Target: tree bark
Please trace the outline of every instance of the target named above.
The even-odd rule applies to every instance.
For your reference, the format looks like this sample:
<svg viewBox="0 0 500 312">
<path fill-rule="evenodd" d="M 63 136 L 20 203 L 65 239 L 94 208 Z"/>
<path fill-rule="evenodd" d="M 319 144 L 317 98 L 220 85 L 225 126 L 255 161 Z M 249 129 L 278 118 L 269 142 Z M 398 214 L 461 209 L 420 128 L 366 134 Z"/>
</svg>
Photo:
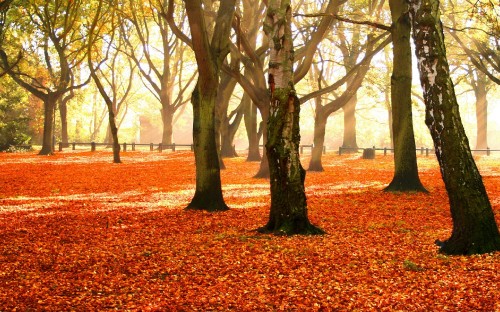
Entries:
<svg viewBox="0 0 500 312">
<path fill-rule="evenodd" d="M 473 87 L 476 99 L 476 110 L 477 130 L 476 149 L 481 150 L 485 150 L 488 146 L 487 133 L 488 127 L 487 114 L 488 110 L 487 91 L 486 85 L 487 81 L 486 75 L 483 72 L 477 71 L 477 78 Z M 484 152 L 478 152 L 481 153 L 486 153 Z"/>
<path fill-rule="evenodd" d="M 353 148 L 352 150 L 348 150 L 345 152 L 350 153 L 357 152 L 358 147 L 356 137 L 356 115 L 355 117 L 356 111 L 357 97 L 358 96 L 354 95 L 343 108 L 344 116 L 344 123 L 343 142 L 342 147 L 347 148 Z M 350 84 L 348 84 L 347 88 L 350 88 Z"/>
<path fill-rule="evenodd" d="M 426 108 L 426 124 L 430 130 L 441 172 L 449 198 L 453 229 L 451 236 L 444 242 L 436 241 L 442 253 L 466 255 L 486 253 L 500 250 L 500 236 L 493 211 L 482 180 L 471 153 L 468 141 L 461 120 L 457 101 L 446 55 L 445 45 L 438 0 L 410 0 L 410 11 L 412 19 L 413 35 Z"/>
<path fill-rule="evenodd" d="M 310 163 L 307 171 L 313 171 L 320 172 L 324 171 L 322 164 L 322 157 L 324 145 L 325 136 L 326 132 L 327 119 L 329 115 L 325 114 L 321 108 L 317 105 L 314 128 L 313 148 Z"/>
<path fill-rule="evenodd" d="M 199 71 L 198 82 L 192 95 L 193 115 L 193 139 L 196 168 L 196 188 L 194 197 L 186 209 L 191 209 L 213 211 L 221 211 L 229 209 L 225 203 L 222 194 L 219 158 L 216 141 L 216 100 L 219 87 L 221 66 L 229 51 L 229 36 L 235 8 L 235 0 L 221 0 L 211 43 L 208 38 L 208 31 L 202 9 L 202 2 L 198 0 L 184 0 L 190 26 L 194 51 Z"/>
<path fill-rule="evenodd" d="M 271 0 L 268 4 L 268 10 L 264 28 L 270 40 L 269 84 L 271 97 L 270 110 L 268 126 L 268 139 L 266 145 L 267 157 L 269 162 L 271 193 L 271 204 L 269 221 L 260 231 L 286 235 L 299 234 L 320 234 L 324 232 L 311 224 L 308 218 L 305 190 L 304 186 L 305 172 L 301 165 L 299 154 L 300 132 L 299 120 L 300 112 L 300 103 L 295 93 L 293 85 L 293 50 L 291 26 L 292 12 L 289 0 Z"/>
<path fill-rule="evenodd" d="M 44 105 L 44 120 L 43 135 L 42 148 L 38 154 L 41 155 L 52 155 L 54 152 L 54 144 L 53 140 L 54 130 L 53 125 L 54 127 L 54 118 L 56 105 L 58 97 L 53 94 L 47 94 L 43 101 Z"/>
<path fill-rule="evenodd" d="M 412 79 L 412 63 L 410 39 L 411 27 L 408 12 L 408 3 L 404 0 L 389 0 L 393 22 L 392 27 L 393 49 L 393 73 L 391 79 L 392 129 L 394 144 L 394 154 L 395 170 L 393 180 L 384 190 L 391 192 L 428 192 L 423 186 L 419 178 L 416 154 L 416 147 L 413 128 L 411 95 Z"/>
<path fill-rule="evenodd" d="M 244 107 L 244 121 L 247 134 L 248 142 L 248 155 L 246 161 L 250 162 L 253 161 L 259 161 L 261 160 L 259 144 L 260 139 L 258 131 L 257 122 L 257 108 L 252 102 L 250 98 L 247 94 L 244 94 L 242 99 Z"/>
</svg>

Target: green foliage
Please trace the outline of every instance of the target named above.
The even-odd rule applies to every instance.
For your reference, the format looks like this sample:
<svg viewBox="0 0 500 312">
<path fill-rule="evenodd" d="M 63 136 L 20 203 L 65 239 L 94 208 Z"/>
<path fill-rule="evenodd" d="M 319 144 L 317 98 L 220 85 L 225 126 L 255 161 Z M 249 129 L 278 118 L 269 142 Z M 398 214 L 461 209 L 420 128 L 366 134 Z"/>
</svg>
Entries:
<svg viewBox="0 0 500 312">
<path fill-rule="evenodd" d="M 10 79 L 2 79 L 0 86 L 0 151 L 10 151 L 15 150 L 15 145 L 21 145 L 28 144 L 30 138 L 28 121 L 29 121 L 27 109 L 25 95 Z"/>
</svg>

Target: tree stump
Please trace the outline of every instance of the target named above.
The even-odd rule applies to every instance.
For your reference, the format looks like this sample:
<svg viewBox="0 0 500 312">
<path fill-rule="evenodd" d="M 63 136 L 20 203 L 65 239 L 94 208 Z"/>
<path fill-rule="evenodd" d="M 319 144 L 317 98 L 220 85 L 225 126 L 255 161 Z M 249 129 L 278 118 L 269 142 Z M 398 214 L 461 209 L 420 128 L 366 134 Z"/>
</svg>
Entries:
<svg viewBox="0 0 500 312">
<path fill-rule="evenodd" d="M 375 159 L 375 149 L 371 148 L 367 148 L 363 150 L 363 153 L 362 158 L 365 159 Z"/>
</svg>

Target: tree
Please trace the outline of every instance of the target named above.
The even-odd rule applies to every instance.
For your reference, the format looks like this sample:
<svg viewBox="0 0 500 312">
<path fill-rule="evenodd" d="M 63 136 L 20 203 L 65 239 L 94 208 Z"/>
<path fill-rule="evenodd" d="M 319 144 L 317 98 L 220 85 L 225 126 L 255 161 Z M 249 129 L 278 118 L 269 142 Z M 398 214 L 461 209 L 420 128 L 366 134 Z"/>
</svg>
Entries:
<svg viewBox="0 0 500 312">
<path fill-rule="evenodd" d="M 116 17 L 115 7 L 111 2 L 103 8 L 105 4 L 105 0 L 99 0 L 89 30 L 89 34 L 87 60 L 91 76 L 98 90 L 106 104 L 108 111 L 109 128 L 112 135 L 113 163 L 121 163 L 120 154 L 120 146 L 118 138 L 118 128 L 116 123 L 116 119 L 113 99 L 109 96 L 105 88 L 103 81 L 100 67 L 108 60 L 110 52 L 113 47 L 113 44 L 118 27 Z M 102 56 L 101 50 L 95 47 L 101 47 L 104 52 Z M 105 33 L 105 36 L 101 36 Z"/>
<path fill-rule="evenodd" d="M 165 11 L 169 4 L 166 0 L 158 1 L 147 0 L 147 2 L 141 1 L 129 0 L 129 6 L 127 10 L 122 10 L 122 14 L 130 25 L 133 31 L 125 31 L 125 25 L 122 23 L 122 32 L 127 48 L 127 53 L 138 66 L 139 72 L 149 90 L 161 104 L 161 114 L 163 125 L 162 144 L 169 145 L 173 143 L 173 136 L 174 114 L 188 102 L 184 98 L 184 94 L 196 77 L 195 70 L 185 82 L 183 69 L 186 65 L 186 51 L 191 44 L 182 45 L 180 39 L 169 30 L 168 17 Z M 184 14 L 179 11 L 179 20 L 185 18 Z M 156 40 L 155 34 L 160 34 L 160 41 Z M 173 0 L 170 6 L 173 19 Z M 155 57 L 158 51 L 162 51 L 160 57 Z M 178 79 L 177 86 L 177 96 L 174 96 L 176 92 L 176 79 Z M 139 41 L 138 45 L 134 44 L 134 40 Z"/>
<path fill-rule="evenodd" d="M 271 204 L 269 221 L 260 231 L 287 235 L 296 234 L 320 234 L 324 232 L 310 223 L 307 213 L 307 208 L 304 184 L 305 178 L 305 171 L 301 166 L 299 154 L 300 132 L 299 123 L 300 103 L 294 89 L 293 76 L 293 49 L 291 25 L 292 11 L 290 0 L 269 0 L 264 29 L 269 38 L 270 46 L 270 54 L 268 78 L 271 99 L 268 124 L 266 150 L 269 163 L 271 191 Z"/>
<path fill-rule="evenodd" d="M 430 131 L 434 144 L 436 154 L 450 202 L 450 207 L 453 224 L 453 230 L 450 238 L 443 242 L 437 241 L 440 248 L 440 252 L 448 254 L 461 254 L 465 255 L 486 253 L 500 250 L 500 236 L 493 211 L 480 174 L 470 151 L 469 143 L 462 124 L 457 101 L 447 59 L 438 0 L 423 1 L 419 0 L 410 0 L 410 13 L 413 30 L 413 36 L 426 109 L 426 123 Z"/>
<path fill-rule="evenodd" d="M 216 111 L 216 101 L 220 80 L 220 73 L 223 62 L 230 50 L 230 31 L 235 9 L 235 0 L 221 0 L 212 37 L 210 42 L 201 0 L 185 0 L 186 10 L 191 31 L 193 49 L 196 57 L 199 75 L 197 83 L 192 95 L 193 117 L 193 138 L 196 168 L 196 189 L 193 199 L 186 209 L 192 209 L 212 211 L 221 211 L 229 209 L 223 200 L 220 176 L 220 168 L 216 140 L 216 129 L 215 125 Z"/>
<path fill-rule="evenodd" d="M 52 154 L 54 145 L 53 129 L 56 104 L 63 94 L 72 90 L 80 88 L 88 82 L 72 86 L 70 76 L 73 69 L 81 65 L 85 57 L 85 42 L 87 38 L 81 25 L 80 15 L 82 14 L 83 4 L 81 0 L 68 2 L 61 0 L 54 0 L 49 6 L 49 1 L 44 1 L 43 6 L 32 0 L 22 4 L 14 3 L 19 6 L 17 11 L 22 13 L 16 22 L 16 27 L 11 27 L 8 34 L 11 51 L 6 50 L 3 45 L 0 51 L 0 66 L 13 80 L 29 92 L 44 102 L 44 124 L 42 148 L 39 154 L 44 155 Z M 12 60 L 12 48 L 17 48 L 23 59 Z M 36 71 L 32 70 L 34 64 Z M 23 35 L 19 36 L 20 31 Z"/>
<path fill-rule="evenodd" d="M 393 192 L 406 192 L 410 191 L 425 192 L 426 191 L 419 179 L 416 155 L 416 147 L 413 128 L 411 92 L 412 84 L 412 62 L 410 40 L 411 26 L 408 13 L 408 3 L 404 0 L 390 0 L 389 3 L 393 22 L 391 31 L 393 40 L 393 71 L 391 79 L 392 130 L 394 142 L 394 157 L 395 169 L 393 181 L 383 190 Z"/>
</svg>

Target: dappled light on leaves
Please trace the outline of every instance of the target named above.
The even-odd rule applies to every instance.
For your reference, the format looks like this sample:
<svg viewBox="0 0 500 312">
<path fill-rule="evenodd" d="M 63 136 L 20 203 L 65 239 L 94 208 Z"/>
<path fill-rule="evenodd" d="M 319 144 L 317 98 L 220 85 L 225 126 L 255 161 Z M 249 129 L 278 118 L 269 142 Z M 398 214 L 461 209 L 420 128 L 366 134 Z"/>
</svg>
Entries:
<svg viewBox="0 0 500 312">
<path fill-rule="evenodd" d="M 307 174 L 305 183 L 310 220 L 328 233 L 323 236 L 305 236 L 283 237 L 259 234 L 254 230 L 266 223 L 269 211 L 269 186 L 267 180 L 251 178 L 258 169 L 259 163 L 247 163 L 244 156 L 225 160 L 227 169 L 221 172 L 225 200 L 231 210 L 218 213 L 183 210 L 194 193 L 194 158 L 191 152 L 160 153 L 128 152 L 122 155 L 122 165 L 112 164 L 110 152 L 88 153 L 58 153 L 52 157 L 41 157 L 34 154 L 0 154 L 0 310 L 129 310 L 196 311 L 219 310 L 256 311 L 409 310 L 494 311 L 500 309 L 499 281 L 500 253 L 466 257 L 450 257 L 438 254 L 434 241 L 447 238 L 452 230 L 448 199 L 435 158 L 422 156 L 418 158 L 421 180 L 431 194 L 388 193 L 381 191 L 392 179 L 393 161 L 391 156 L 379 156 L 374 160 L 363 160 L 353 156 L 324 155 L 325 172 Z M 500 159 L 486 156 L 476 158 L 498 221 L 500 214 Z M 301 160 L 307 164 L 307 155 Z"/>
</svg>

